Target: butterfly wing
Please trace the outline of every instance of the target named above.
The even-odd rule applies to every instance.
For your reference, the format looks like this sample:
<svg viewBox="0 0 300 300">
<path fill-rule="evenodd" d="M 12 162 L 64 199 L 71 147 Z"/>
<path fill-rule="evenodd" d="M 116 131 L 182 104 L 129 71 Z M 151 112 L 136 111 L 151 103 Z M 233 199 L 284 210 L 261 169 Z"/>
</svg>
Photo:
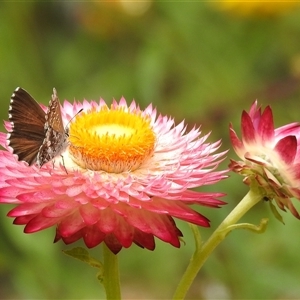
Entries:
<svg viewBox="0 0 300 300">
<path fill-rule="evenodd" d="M 65 131 L 62 119 L 61 109 L 60 106 L 60 102 L 55 88 L 54 87 L 52 97 L 49 103 L 48 109 L 45 118 L 46 119 L 45 128 L 46 129 L 50 127 L 57 132 L 64 133 Z"/>
<path fill-rule="evenodd" d="M 64 128 L 59 100 L 55 89 L 53 89 L 53 94 L 49 104 L 47 112 L 45 118 L 46 121 L 44 126 L 45 132 L 45 137 L 41 146 L 39 150 L 37 159 L 37 163 L 40 167 L 44 164 L 51 160 L 55 157 L 62 153 L 68 145 L 67 140 L 68 135 Z"/>
<path fill-rule="evenodd" d="M 9 110 L 9 120 L 12 125 L 12 130 L 8 138 L 9 142 L 9 146 L 13 148 L 13 153 L 18 155 L 18 160 L 26 161 L 30 166 L 36 161 L 38 152 L 43 142 L 45 135 L 44 125 L 45 123 L 45 113 L 38 103 L 22 88 L 17 88 L 12 95 L 11 98 Z"/>
</svg>

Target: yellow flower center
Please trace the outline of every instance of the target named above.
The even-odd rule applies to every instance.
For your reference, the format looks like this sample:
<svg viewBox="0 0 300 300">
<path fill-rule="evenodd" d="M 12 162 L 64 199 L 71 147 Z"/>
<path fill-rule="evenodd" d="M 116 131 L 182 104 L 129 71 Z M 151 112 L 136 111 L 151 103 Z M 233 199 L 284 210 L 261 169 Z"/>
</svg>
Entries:
<svg viewBox="0 0 300 300">
<path fill-rule="evenodd" d="M 71 157 L 76 164 L 83 168 L 97 171 L 101 170 L 112 173 L 118 173 L 135 170 L 153 153 L 156 138 L 150 123 L 151 119 L 150 116 L 143 116 L 139 110 L 132 112 L 125 111 L 124 107 L 111 107 L 111 109 L 105 106 L 100 111 L 95 109 L 85 112 L 80 113 L 71 124 L 69 133 L 70 151 Z"/>
</svg>

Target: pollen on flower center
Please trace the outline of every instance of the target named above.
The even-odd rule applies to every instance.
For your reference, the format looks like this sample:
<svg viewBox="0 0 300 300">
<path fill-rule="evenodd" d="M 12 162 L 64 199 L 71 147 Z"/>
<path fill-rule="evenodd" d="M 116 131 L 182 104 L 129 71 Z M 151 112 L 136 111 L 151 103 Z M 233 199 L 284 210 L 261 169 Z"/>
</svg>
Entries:
<svg viewBox="0 0 300 300">
<path fill-rule="evenodd" d="M 135 170 L 153 153 L 156 138 L 150 123 L 150 117 L 141 114 L 139 110 L 132 112 L 126 111 L 121 107 L 113 107 L 110 109 L 107 107 L 103 107 L 100 111 L 94 109 L 87 112 L 83 112 L 71 123 L 69 135 L 70 149 L 71 156 L 74 162 L 83 168 L 94 170 L 101 170 L 112 173 L 118 173 Z"/>
</svg>

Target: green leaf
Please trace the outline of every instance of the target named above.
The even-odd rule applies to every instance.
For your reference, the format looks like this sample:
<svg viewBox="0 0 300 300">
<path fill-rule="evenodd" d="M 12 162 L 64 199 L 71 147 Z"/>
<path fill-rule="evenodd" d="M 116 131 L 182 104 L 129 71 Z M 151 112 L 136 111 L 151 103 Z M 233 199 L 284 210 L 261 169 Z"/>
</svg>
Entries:
<svg viewBox="0 0 300 300">
<path fill-rule="evenodd" d="M 101 262 L 94 258 L 90 256 L 88 251 L 86 249 L 79 247 L 77 247 L 70 250 L 63 250 L 63 251 L 65 254 L 77 259 L 88 264 L 93 267 L 103 270 L 103 265 Z"/>
</svg>

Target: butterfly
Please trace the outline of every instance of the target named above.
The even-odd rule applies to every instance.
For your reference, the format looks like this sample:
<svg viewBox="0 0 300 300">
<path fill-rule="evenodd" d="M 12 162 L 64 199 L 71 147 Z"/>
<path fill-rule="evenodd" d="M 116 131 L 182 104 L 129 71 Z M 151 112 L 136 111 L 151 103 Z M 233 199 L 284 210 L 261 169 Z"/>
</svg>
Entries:
<svg viewBox="0 0 300 300">
<path fill-rule="evenodd" d="M 17 155 L 19 161 L 25 161 L 30 166 L 36 163 L 40 168 L 46 163 L 52 160 L 66 149 L 68 145 L 68 129 L 64 129 L 62 118 L 60 104 L 55 87 L 46 113 L 27 91 L 19 87 L 12 93 L 9 109 L 9 119 L 12 129 L 7 138 L 9 146 L 13 149 L 13 153 Z"/>
</svg>

